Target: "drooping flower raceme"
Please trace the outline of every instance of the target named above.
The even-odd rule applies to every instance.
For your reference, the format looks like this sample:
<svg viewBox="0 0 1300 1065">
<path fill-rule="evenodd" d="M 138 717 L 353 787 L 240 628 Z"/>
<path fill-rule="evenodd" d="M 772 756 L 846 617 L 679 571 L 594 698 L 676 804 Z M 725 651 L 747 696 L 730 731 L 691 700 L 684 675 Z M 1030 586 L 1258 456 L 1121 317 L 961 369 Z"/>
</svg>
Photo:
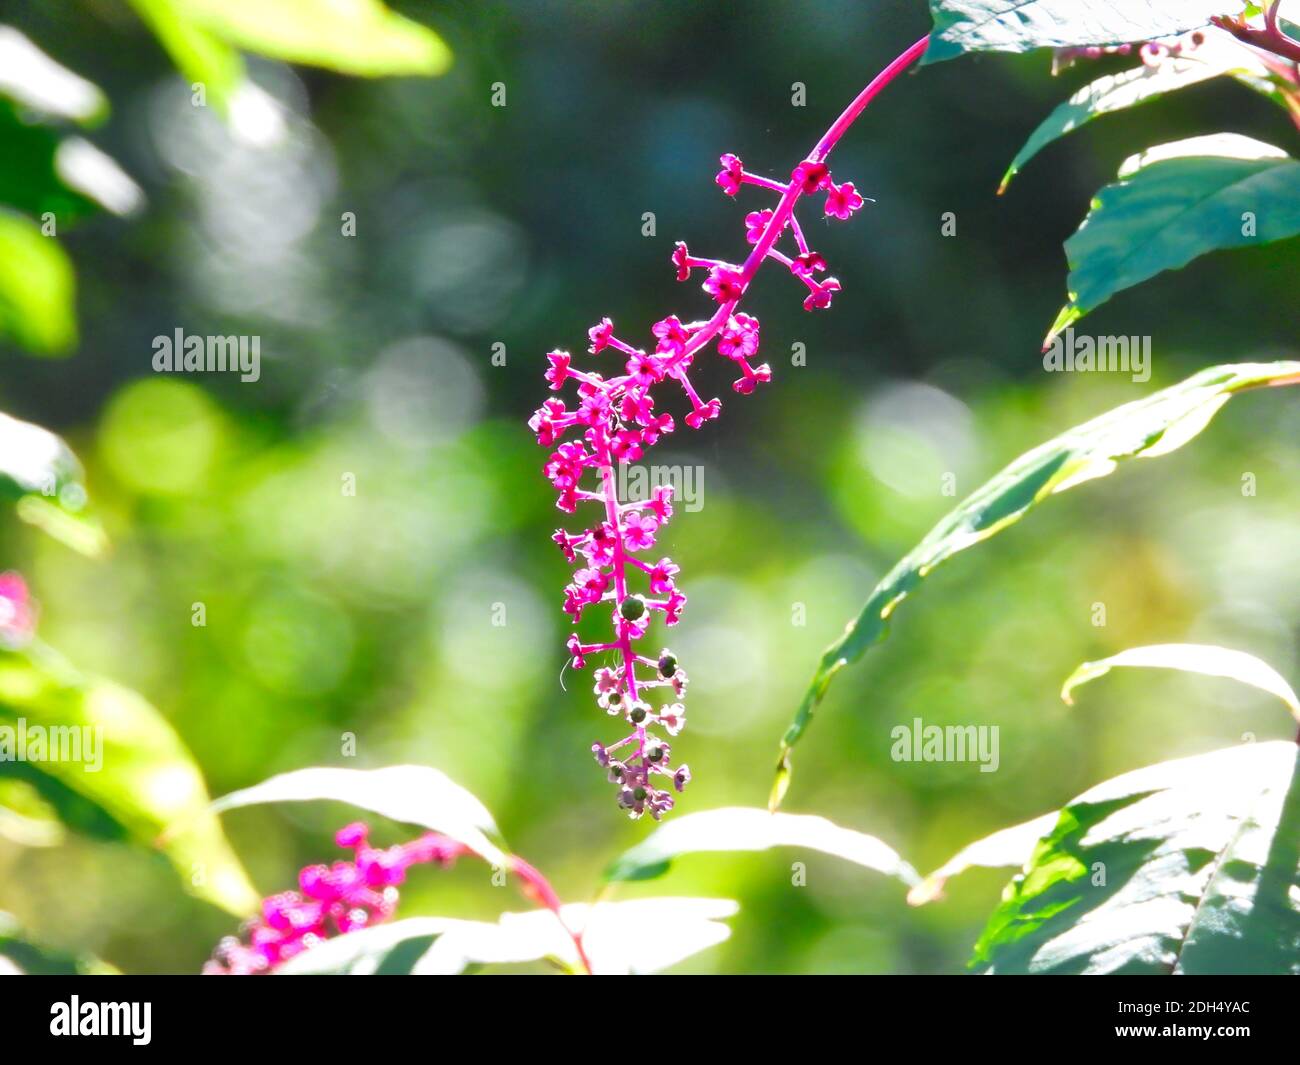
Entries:
<svg viewBox="0 0 1300 1065">
<path fill-rule="evenodd" d="M 581 531 L 558 530 L 552 538 L 576 570 L 563 595 L 563 608 L 576 624 L 587 608 L 608 612 L 612 628 L 608 639 L 585 644 L 575 631 L 567 641 L 573 667 L 593 666 L 597 706 L 623 721 L 628 733 L 609 745 L 593 743 L 592 752 L 618 790 L 618 803 L 635 819 L 647 812 L 659 820 L 691 779 L 687 765 L 674 763 L 670 742 L 684 727 L 687 675 L 671 649 L 648 654 L 641 648 L 654 622 L 676 625 L 687 601 L 677 582 L 678 566 L 668 557 L 657 557 L 656 540 L 673 515 L 672 487 L 659 485 L 647 500 L 620 500 L 617 490 L 617 465 L 635 462 L 679 425 L 658 403 L 667 388 L 680 388 L 690 408 L 681 419 L 693 430 L 720 416 L 720 398 L 702 399 L 691 376 L 696 358 L 710 345 L 735 368 L 734 392 L 746 396 L 773 377 L 769 364 L 755 362 L 760 342 L 760 321 L 737 308 L 759 267 L 769 259 L 781 265 L 807 290 L 803 304 L 808 311 L 829 307 L 841 283 L 826 274 L 826 260 L 811 247 L 794 211 L 801 197 L 821 195 L 824 216 L 844 220 L 868 202 L 850 181 L 838 183 L 825 162 L 835 144 L 876 94 L 921 55 L 927 41 L 923 38 L 898 57 L 854 100 L 785 182 L 752 173 L 735 154 L 723 154 L 715 181 L 727 196 L 738 197 L 747 185 L 776 197 L 775 206 L 750 212 L 744 219 L 746 241 L 753 246 L 741 264 L 696 256 L 680 241 L 670 256 L 679 282 L 701 275 L 703 289 L 716 305 L 708 319 L 683 321 L 675 314 L 656 322 L 641 347 L 618 335 L 609 317 L 588 329 L 590 369 L 580 368 L 568 350 L 550 351 L 545 378 L 554 393 L 570 387 L 571 398 L 549 397 L 528 421 L 540 444 L 551 450 L 543 471 L 558 494 L 557 508 L 570 515 L 585 507 L 594 513 Z"/>
<path fill-rule="evenodd" d="M 434 862 L 446 867 L 468 850 L 461 843 L 431 832 L 407 843 L 380 850 L 369 845 L 367 825 L 356 823 L 339 830 L 335 838 L 339 846 L 354 851 L 354 860 L 306 867 L 299 873 L 299 890 L 280 893 L 264 900 L 261 915 L 246 927 L 246 941 L 232 936 L 222 940 L 202 972 L 209 975 L 254 975 L 268 973 L 273 967 L 328 939 L 380 923 L 391 917 L 398 902 L 398 888 L 412 865 Z"/>
</svg>

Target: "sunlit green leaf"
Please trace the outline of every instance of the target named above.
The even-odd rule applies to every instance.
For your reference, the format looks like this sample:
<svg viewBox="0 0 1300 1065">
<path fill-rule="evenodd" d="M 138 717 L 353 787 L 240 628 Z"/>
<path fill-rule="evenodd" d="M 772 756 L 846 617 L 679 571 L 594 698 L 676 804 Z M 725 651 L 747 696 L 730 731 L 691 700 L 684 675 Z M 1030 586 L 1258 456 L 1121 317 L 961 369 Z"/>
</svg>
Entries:
<svg viewBox="0 0 1300 1065">
<path fill-rule="evenodd" d="M 24 108 L 55 118 L 86 124 L 93 124 L 105 118 L 109 110 L 107 99 L 98 87 L 52 59 L 23 34 L 8 26 L 0 26 L 0 93 Z"/>
<path fill-rule="evenodd" d="M 434 768 L 416 765 L 401 765 L 371 770 L 324 767 L 312 767 L 281 774 L 252 787 L 226 795 L 212 805 L 216 812 L 271 802 L 334 800 L 359 807 L 396 821 L 417 824 L 457 840 L 494 865 L 505 867 L 509 859 L 495 840 L 499 840 L 499 832 L 489 812 L 474 795 Z"/>
<path fill-rule="evenodd" d="M 597 975 L 649 974 L 660 971 L 725 940 L 731 931 L 721 920 L 736 914 L 738 906 L 730 900 L 699 898 L 652 898 L 593 904 L 573 904 L 562 907 L 564 926 L 550 910 L 502 914 L 497 922 L 417 917 L 343 936 L 311 949 L 275 969 L 277 974 L 360 975 L 382 974 L 455 975 L 477 966 L 518 964 L 550 960 L 573 972 L 580 966 L 574 944 L 564 925 L 582 930 L 583 946 Z"/>
<path fill-rule="evenodd" d="M 996 868 L 1022 866 L 1027 862 L 1037 842 L 1053 830 L 1060 815 L 1056 811 L 1038 818 L 1000 830 L 965 847 L 951 859 L 910 890 L 907 900 L 910 905 L 920 906 L 942 897 L 948 880 L 973 867 Z"/>
<path fill-rule="evenodd" d="M 1253 54 L 1231 40 L 1224 40 L 1216 35 L 1199 48 L 1184 55 L 1166 58 L 1155 65 L 1142 64 L 1130 70 L 1104 76 L 1082 87 L 1043 120 L 1014 158 L 1002 180 L 998 192 L 1002 193 L 1021 168 L 1047 145 L 1098 117 L 1154 100 L 1169 92 L 1229 74 L 1239 77 L 1243 83 L 1273 97 L 1268 68 Z"/>
<path fill-rule="evenodd" d="M 1169 762 L 1128 773 L 1088 791 L 1067 806 L 1050 834 L 1037 845 L 1024 873 L 1013 880 L 976 945 L 975 963 L 994 973 L 1075 974 L 1300 974 L 1300 782 L 1296 776 L 1298 752 L 1293 741 L 1272 741 Z"/>
<path fill-rule="evenodd" d="M 100 525 L 88 511 L 81 465 L 66 444 L 55 433 L 0 413 L 0 496 L 16 503 L 19 516 L 80 551 L 90 555 L 100 554 L 106 546 L 106 539 Z"/>
<path fill-rule="evenodd" d="M 349 74 L 368 76 L 399 75 L 436 75 L 449 66 L 450 53 L 439 37 L 428 28 L 394 13 L 376 0 L 134 0 L 157 28 L 164 18 L 173 36 L 177 36 L 176 25 L 184 24 L 182 47 L 189 53 L 196 51 L 196 40 L 213 37 L 246 50 L 293 62 L 325 67 Z M 177 55 L 174 42 L 168 46 Z"/>
<path fill-rule="evenodd" d="M 934 26 L 923 62 L 937 62 L 969 52 L 990 50 L 1020 53 L 1044 47 L 1121 44 L 1174 35 L 1207 25 L 1213 16 L 1236 14 L 1244 8 L 1244 0 L 1086 0 L 930 0 Z"/>
<path fill-rule="evenodd" d="M 778 788 L 788 779 L 790 748 L 799 741 L 836 673 L 886 637 L 891 614 L 934 568 L 950 557 L 985 540 L 1019 520 L 1033 505 L 1056 493 L 1113 472 L 1120 460 L 1136 457 L 1153 457 L 1171 452 L 1198 434 L 1230 397 L 1240 391 L 1261 386 L 1291 384 L 1300 381 L 1300 361 L 1217 366 L 1203 370 L 1179 384 L 1120 407 L 1072 429 L 1019 457 L 947 514 L 932 531 L 879 582 L 858 617 L 849 624 L 844 635 L 824 652 L 816 673 L 783 740 L 779 763 Z M 773 806 L 780 800 L 774 791 Z"/>
<path fill-rule="evenodd" d="M 1060 696 L 1067 703 L 1073 703 L 1072 691 L 1075 687 L 1103 676 L 1115 667 L 1137 667 L 1170 669 L 1232 679 L 1269 693 L 1282 700 L 1296 719 L 1300 721 L 1300 700 L 1286 680 L 1270 666 L 1248 653 L 1211 645 L 1167 644 L 1132 648 L 1098 661 L 1082 663 L 1065 682 Z"/>
<path fill-rule="evenodd" d="M 113 683 L 80 675 L 49 652 L 37 648 L 29 653 L 0 652 L 0 740 L 15 758 L 22 743 L 27 767 L 48 775 L 105 810 L 141 843 L 160 847 L 173 862 L 186 886 L 196 895 L 241 915 L 256 906 L 258 899 L 211 811 L 202 776 L 192 757 L 167 721 L 140 696 Z M 37 735 L 43 736 L 43 756 L 35 757 Z"/>
<path fill-rule="evenodd" d="M 918 880 L 914 870 L 890 847 L 875 837 L 838 826 L 819 816 L 772 813 L 760 809 L 733 807 L 689 814 L 669 820 L 638 845 L 617 858 L 606 871 L 607 880 L 646 880 L 663 874 L 678 856 L 703 852 L 760 851 L 780 846 L 791 846 L 820 851 L 913 884 Z"/>
<path fill-rule="evenodd" d="M 70 260 L 54 238 L 43 235 L 35 223 L 11 211 L 0 209 L 0 335 L 7 335 L 27 349 L 42 354 L 65 354 L 76 344 L 75 274 Z"/>
<path fill-rule="evenodd" d="M 1064 243 L 1069 263 L 1069 300 L 1046 335 L 1045 348 L 1057 334 L 1115 294 L 1165 271 L 1180 268 L 1199 256 L 1215 250 L 1268 243 L 1300 234 L 1300 163 L 1273 146 L 1235 134 L 1217 134 L 1157 146 L 1128 159 L 1120 169 L 1121 182 L 1103 187 L 1078 231 Z"/>
</svg>

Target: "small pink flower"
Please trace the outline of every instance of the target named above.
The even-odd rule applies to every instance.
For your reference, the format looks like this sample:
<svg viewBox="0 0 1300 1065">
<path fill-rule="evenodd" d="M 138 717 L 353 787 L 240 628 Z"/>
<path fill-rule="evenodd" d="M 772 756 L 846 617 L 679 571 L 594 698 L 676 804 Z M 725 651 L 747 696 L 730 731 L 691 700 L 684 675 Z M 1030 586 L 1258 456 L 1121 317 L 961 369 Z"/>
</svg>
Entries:
<svg viewBox="0 0 1300 1065">
<path fill-rule="evenodd" d="M 738 313 L 731 316 L 719 334 L 718 352 L 725 357 L 739 361 L 752 357 L 759 348 L 759 323 L 757 319 L 744 313 Z"/>
<path fill-rule="evenodd" d="M 684 727 L 686 714 L 685 708 L 680 704 L 672 704 L 661 709 L 658 714 L 658 721 L 670 736 L 677 736 Z"/>
<path fill-rule="evenodd" d="M 557 390 L 562 387 L 568 376 L 571 357 L 568 352 L 561 350 L 555 350 L 547 354 L 547 358 L 551 365 L 545 374 L 545 378 L 550 384 L 551 390 Z"/>
<path fill-rule="evenodd" d="M 672 578 L 679 571 L 679 567 L 668 558 L 661 558 L 652 568 L 649 573 L 649 588 L 652 595 L 668 594 L 673 588 Z"/>
<path fill-rule="evenodd" d="M 661 525 L 666 523 L 673 515 L 672 500 L 674 489 L 671 483 L 654 487 L 647 506 L 655 516 Z"/>
<path fill-rule="evenodd" d="M 652 325 L 652 333 L 657 339 L 656 351 L 661 354 L 667 354 L 678 356 L 682 354 L 686 343 L 690 339 L 690 334 L 675 314 L 670 316 Z"/>
<path fill-rule="evenodd" d="M 852 182 L 846 182 L 841 185 L 830 184 L 824 207 L 825 216 L 832 216 L 842 220 L 848 219 L 852 213 L 861 208 L 866 200 L 857 192 Z"/>
<path fill-rule="evenodd" d="M 719 399 L 714 398 L 698 407 L 685 416 L 685 420 L 691 428 L 699 429 L 705 421 L 716 419 L 720 415 L 721 404 Z"/>
<path fill-rule="evenodd" d="M 744 376 L 733 382 L 733 389 L 738 393 L 744 395 L 752 394 L 757 384 L 771 382 L 771 370 L 769 364 L 762 364 L 757 367 L 751 369 L 746 365 Z"/>
<path fill-rule="evenodd" d="M 792 268 L 793 272 L 799 276 L 811 277 L 814 272 L 825 272 L 827 265 L 825 259 L 818 253 L 810 251 L 795 258 Z"/>
<path fill-rule="evenodd" d="M 734 197 L 740 189 L 743 179 L 743 163 L 735 154 L 728 153 L 720 156 L 720 162 L 722 169 L 715 178 L 716 182 L 727 195 Z"/>
<path fill-rule="evenodd" d="M 622 679 L 618 672 L 609 668 L 601 668 L 596 671 L 595 676 L 594 692 L 598 695 L 617 690 L 621 687 Z"/>
<path fill-rule="evenodd" d="M 841 289 L 840 283 L 834 278 L 829 278 L 822 282 L 810 282 L 810 293 L 802 303 L 806 310 L 822 309 L 830 307 L 833 293 Z"/>
<path fill-rule="evenodd" d="M 634 421 L 642 425 L 647 424 L 653 417 L 654 399 L 645 385 L 629 388 L 624 396 L 620 409 L 621 417 L 626 421 Z"/>
<path fill-rule="evenodd" d="M 566 531 L 558 528 L 551 538 L 561 549 L 567 562 L 572 563 L 576 561 L 575 546 L 580 538 L 573 537 Z"/>
<path fill-rule="evenodd" d="M 572 633 L 567 643 L 567 648 L 572 657 L 572 666 L 576 669 L 581 669 L 585 668 L 586 662 L 582 646 L 577 634 Z"/>
<path fill-rule="evenodd" d="M 643 455 L 642 440 L 642 434 L 636 430 L 620 430 L 610 439 L 609 450 L 612 458 L 619 462 L 635 462 Z"/>
<path fill-rule="evenodd" d="M 831 185 L 831 175 L 829 169 L 822 163 L 810 161 L 806 161 L 797 165 L 792 174 L 792 180 L 801 190 L 805 194 L 812 194 Z"/>
<path fill-rule="evenodd" d="M 669 595 L 664 609 L 665 615 L 665 624 L 669 626 L 675 625 L 680 619 L 681 613 L 687 602 L 687 597 L 675 588 Z"/>
<path fill-rule="evenodd" d="M 590 342 L 589 350 L 590 354 L 597 354 L 606 348 L 609 344 L 613 334 L 613 324 L 611 318 L 605 317 L 599 323 L 588 330 L 588 334 Z"/>
<path fill-rule="evenodd" d="M 607 522 L 603 522 L 591 530 L 589 537 L 579 550 L 594 565 L 607 565 L 612 562 L 614 550 L 617 542 L 612 526 Z"/>
<path fill-rule="evenodd" d="M 709 276 L 703 285 L 704 290 L 719 303 L 727 303 L 739 300 L 743 294 L 745 285 L 744 277 L 740 270 L 734 266 L 720 265 L 710 269 Z"/>
<path fill-rule="evenodd" d="M 653 446 L 662 435 L 673 432 L 675 427 L 673 418 L 670 414 L 664 413 L 646 420 L 643 424 L 642 439 L 645 446 Z"/>
<path fill-rule="evenodd" d="M 680 283 L 690 278 L 692 268 L 689 263 L 690 256 L 686 242 L 678 241 L 675 246 L 672 256 L 672 262 L 676 269 L 676 278 Z"/>
<path fill-rule="evenodd" d="M 646 387 L 661 382 L 665 375 L 665 369 L 661 358 L 640 351 L 630 356 L 626 366 L 627 372 L 639 386 Z"/>
<path fill-rule="evenodd" d="M 555 423 L 568 415 L 564 402 L 555 396 L 545 401 L 528 422 L 529 428 L 537 435 L 538 443 L 542 446 L 549 447 L 555 443 L 563 428 Z"/>
<path fill-rule="evenodd" d="M 625 515 L 623 519 L 623 535 L 624 543 L 629 550 L 636 551 L 644 550 L 654 546 L 654 534 L 658 527 L 658 520 L 652 515 L 644 515 L 638 511 L 633 511 Z"/>
<path fill-rule="evenodd" d="M 746 236 L 747 243 L 757 244 L 772 218 L 774 213 L 770 208 L 759 211 L 751 212 L 745 216 Z"/>
</svg>

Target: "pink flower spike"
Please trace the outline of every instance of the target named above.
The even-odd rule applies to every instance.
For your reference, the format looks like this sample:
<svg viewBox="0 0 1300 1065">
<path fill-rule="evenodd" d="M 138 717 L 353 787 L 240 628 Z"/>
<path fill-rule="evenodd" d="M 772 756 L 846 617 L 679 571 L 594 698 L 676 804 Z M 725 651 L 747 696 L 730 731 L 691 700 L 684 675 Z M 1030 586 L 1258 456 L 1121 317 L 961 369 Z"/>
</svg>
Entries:
<svg viewBox="0 0 1300 1065">
<path fill-rule="evenodd" d="M 610 318 L 604 317 L 599 323 L 588 330 L 590 345 L 588 350 L 592 354 L 597 354 L 603 350 L 609 345 L 613 332 L 613 324 Z"/>
<path fill-rule="evenodd" d="M 715 181 L 727 195 L 734 197 L 740 189 L 743 179 L 743 163 L 735 154 L 728 153 L 720 156 L 720 163 L 723 169 L 716 176 Z"/>
<path fill-rule="evenodd" d="M 792 174 L 792 180 L 806 196 L 812 194 L 831 185 L 831 175 L 829 169 L 822 163 L 810 161 L 806 161 L 797 165 Z"/>
<path fill-rule="evenodd" d="M 757 244 L 767 226 L 771 221 L 774 213 L 770 208 L 759 211 L 751 212 L 745 216 L 746 234 L 746 241 L 751 244 Z"/>
<path fill-rule="evenodd" d="M 866 201 L 856 190 L 852 182 L 846 182 L 841 185 L 830 184 L 824 207 L 825 216 L 846 220 L 851 214 L 861 208 Z"/>
</svg>

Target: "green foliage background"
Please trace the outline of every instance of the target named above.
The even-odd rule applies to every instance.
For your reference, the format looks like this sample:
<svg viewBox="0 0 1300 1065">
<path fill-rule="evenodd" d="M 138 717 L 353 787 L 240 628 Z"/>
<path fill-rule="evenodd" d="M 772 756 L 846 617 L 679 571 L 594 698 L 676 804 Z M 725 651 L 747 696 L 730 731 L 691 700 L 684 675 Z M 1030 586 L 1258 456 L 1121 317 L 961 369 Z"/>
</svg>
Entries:
<svg viewBox="0 0 1300 1065">
<path fill-rule="evenodd" d="M 391 5 L 439 32 L 455 57 L 443 77 L 364 80 L 250 58 L 250 76 L 286 107 L 286 136 L 270 148 L 238 143 L 213 111 L 192 108 L 188 86 L 121 3 L 0 4 L 0 17 L 105 90 L 114 112 L 93 136 L 143 187 L 150 203 L 139 219 L 87 218 L 61 239 L 77 268 L 80 342 L 62 361 L 0 353 L 0 410 L 59 431 L 80 455 L 113 552 L 89 560 L 11 519 L 0 524 L 0 564 L 24 572 L 41 604 L 40 635 L 78 665 L 145 693 L 192 748 L 214 795 L 308 764 L 432 763 L 483 798 L 517 851 L 547 871 L 565 899 L 585 899 L 608 861 L 650 830 L 623 818 L 586 749 L 611 734 L 582 674 L 562 673 L 566 567 L 548 538 L 559 519 L 524 420 L 544 397 L 544 351 L 585 346 L 585 327 L 607 314 L 631 334 L 671 310 L 693 318 L 707 297 L 672 280 L 672 241 L 727 259 L 743 250 L 742 214 L 766 202 L 726 200 L 712 183 L 718 154 L 733 150 L 757 170 L 783 175 L 873 73 L 930 25 L 921 3 L 431 3 Z M 674 748 L 696 775 L 682 810 L 765 802 L 774 751 L 817 658 L 883 574 L 953 503 L 939 488 L 952 471 L 961 496 L 1016 455 L 1067 427 L 1213 363 L 1296 356 L 1296 241 L 1208 257 L 1119 295 L 1091 314 L 1081 332 L 1152 336 L 1153 379 L 1043 373 L 1039 341 L 1065 295 L 1063 243 L 1124 157 L 1152 143 L 1231 128 L 1295 151 L 1296 133 L 1281 111 L 1236 83 L 1210 82 L 1100 122 L 1045 150 L 1001 199 L 993 195 L 1007 164 L 1039 119 L 1097 69 L 1050 77 L 1044 54 L 971 58 L 929 67 L 890 88 L 837 150 L 834 171 L 879 201 L 846 225 L 808 225 L 845 289 L 829 312 L 805 315 L 797 286 L 770 270 L 750 292 L 776 381 L 751 399 L 731 398 L 722 366 L 709 378 L 727 407 L 720 423 L 661 445 L 656 461 L 703 465 L 703 506 L 664 531 L 691 604 L 670 642 L 691 675 L 690 727 Z M 1290 390 L 1235 399 L 1191 447 L 1051 501 L 1019 527 L 937 572 L 882 646 L 838 679 L 798 758 L 785 810 L 820 813 L 885 840 L 927 870 L 977 836 L 1046 811 L 1124 769 L 1290 731 L 1267 695 L 1171 674 L 1119 674 L 1064 708 L 1059 683 L 1078 664 L 1141 643 L 1191 641 L 1248 649 L 1296 681 L 1300 397 Z M 700 971 L 920 972 L 961 967 L 1006 876 L 974 872 L 940 905 L 908 911 L 899 884 L 829 858 L 807 856 L 807 887 L 791 887 L 790 853 L 685 858 L 662 881 L 623 893 L 716 895 L 741 901 L 732 939 L 683 966 Z M 0 906 L 46 943 L 132 971 L 195 971 L 233 919 L 185 895 L 164 859 L 119 840 L 75 835 L 53 848 L 0 843 Z M 298 866 L 334 857 L 330 835 L 351 813 L 315 807 L 262 807 L 225 816 L 232 843 L 263 892 L 290 887 Z M 185 332 L 262 336 L 262 380 L 152 374 L 152 337 Z M 891 762 L 890 728 L 912 722 L 999 725 L 1001 768 Z M 413 876 L 401 913 L 486 917 L 522 904 L 474 866 Z M 340 236 L 342 212 L 356 212 L 357 237 Z M 791 107 L 791 83 L 807 85 L 807 107 Z M 506 85 L 507 107 L 488 105 L 493 82 Z M 807 367 L 790 366 L 792 343 L 807 345 Z M 342 734 L 356 735 L 356 758 L 339 757 Z M 644 211 L 656 213 L 657 236 L 640 235 Z M 939 233 L 945 211 L 957 214 L 957 236 Z M 191 626 L 193 603 L 206 604 L 207 626 Z"/>
</svg>

